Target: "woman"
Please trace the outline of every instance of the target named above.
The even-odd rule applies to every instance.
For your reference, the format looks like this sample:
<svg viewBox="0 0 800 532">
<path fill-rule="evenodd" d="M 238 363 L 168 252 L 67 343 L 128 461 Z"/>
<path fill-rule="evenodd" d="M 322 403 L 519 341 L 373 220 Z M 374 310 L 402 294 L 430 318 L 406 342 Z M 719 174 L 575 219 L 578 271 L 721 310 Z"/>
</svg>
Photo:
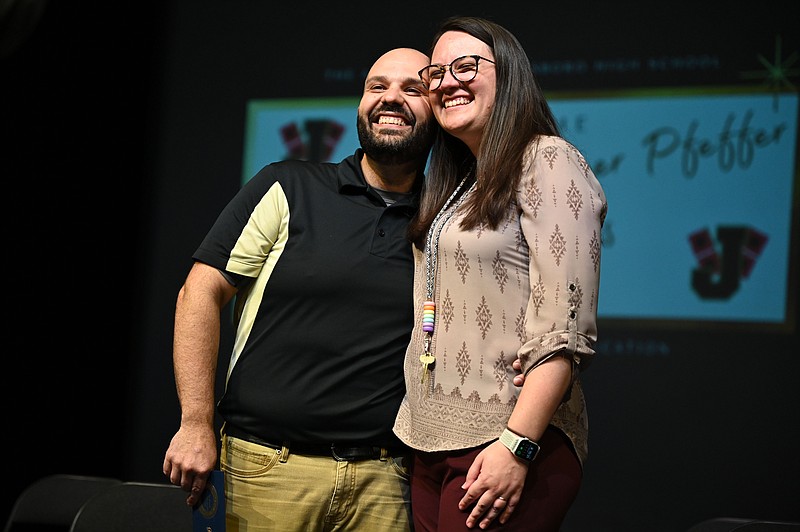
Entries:
<svg viewBox="0 0 800 532">
<path fill-rule="evenodd" d="M 443 22 L 432 43 L 432 65 L 420 70 L 436 118 L 443 128 L 434 145 L 420 209 L 410 226 L 410 238 L 415 244 L 415 326 L 405 359 L 406 394 L 394 426 L 395 433 L 416 451 L 411 482 L 413 516 L 417 532 L 432 530 L 453 531 L 474 528 L 514 530 L 557 531 L 578 491 L 587 450 L 588 421 L 579 376 L 595 353 L 601 230 L 607 207 L 603 190 L 581 153 L 561 137 L 555 120 L 531 70 L 531 64 L 517 38 L 496 23 L 475 17 L 454 17 Z M 523 386 L 514 386 L 515 363 L 525 374 Z"/>
</svg>

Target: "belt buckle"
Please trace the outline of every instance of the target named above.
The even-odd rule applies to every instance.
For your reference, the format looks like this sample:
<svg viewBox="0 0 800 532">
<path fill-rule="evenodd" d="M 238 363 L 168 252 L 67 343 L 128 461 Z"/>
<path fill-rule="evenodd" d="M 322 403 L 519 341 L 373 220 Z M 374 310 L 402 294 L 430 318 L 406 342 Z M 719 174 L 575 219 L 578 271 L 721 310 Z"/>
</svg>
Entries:
<svg viewBox="0 0 800 532">
<path fill-rule="evenodd" d="M 341 450 L 337 451 L 336 444 L 331 444 L 331 454 L 334 459 L 339 462 L 346 461 L 353 461 L 375 459 L 376 457 L 376 452 L 375 448 L 369 448 L 371 449 L 369 453 L 346 453 Z M 354 449 L 361 449 L 363 448 L 349 447 L 351 448 L 344 448 L 351 452 Z"/>
<path fill-rule="evenodd" d="M 337 453 L 336 446 L 332 443 L 330 449 L 332 457 L 336 460 L 340 462 L 344 461 L 348 461 L 348 459 L 341 456 Z"/>
</svg>

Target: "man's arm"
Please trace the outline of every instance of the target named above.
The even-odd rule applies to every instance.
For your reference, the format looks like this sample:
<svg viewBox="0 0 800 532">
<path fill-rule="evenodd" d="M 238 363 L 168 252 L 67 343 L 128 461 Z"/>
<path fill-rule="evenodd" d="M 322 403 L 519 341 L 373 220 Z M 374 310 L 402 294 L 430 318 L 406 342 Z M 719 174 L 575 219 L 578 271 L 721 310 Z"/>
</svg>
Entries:
<svg viewBox="0 0 800 532">
<path fill-rule="evenodd" d="M 198 502 L 210 473 L 217 464 L 217 436 L 214 430 L 215 398 L 215 384 L 220 338 L 221 311 L 236 293 L 236 288 L 227 282 L 218 269 L 196 261 L 177 297 L 174 328 L 173 361 L 177 392 L 181 409 L 181 423 L 179 429 L 172 439 L 165 456 L 163 471 L 172 484 L 178 485 L 189 493 L 187 504 L 192 507 Z"/>
</svg>

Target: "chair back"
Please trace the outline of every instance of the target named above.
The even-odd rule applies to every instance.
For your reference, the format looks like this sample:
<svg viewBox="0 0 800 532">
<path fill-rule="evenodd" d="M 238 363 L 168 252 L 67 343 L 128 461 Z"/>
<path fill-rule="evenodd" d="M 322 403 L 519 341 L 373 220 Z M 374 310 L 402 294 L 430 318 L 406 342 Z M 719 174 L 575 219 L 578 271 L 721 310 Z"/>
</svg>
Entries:
<svg viewBox="0 0 800 532">
<path fill-rule="evenodd" d="M 96 494 L 118 484 L 122 484 L 122 480 L 114 478 L 78 475 L 56 474 L 40 478 L 22 491 L 17 498 L 6 521 L 4 532 L 44 530 L 55 532 L 60 531 L 67 532 L 82 505 Z"/>
<path fill-rule="evenodd" d="M 800 532 L 800 522 L 768 521 L 746 518 L 721 517 L 706 520 L 696 524 L 687 530 L 687 532 Z"/>
<path fill-rule="evenodd" d="M 67 474 L 54 474 L 39 479 L 23 490 L 16 499 L 5 525 L 4 532 L 29 531 L 67 532 L 83 504 L 95 495 L 123 482 L 122 480 L 106 477 L 73 475 Z"/>
<path fill-rule="evenodd" d="M 164 483 L 124 482 L 100 493 L 88 500 L 79 511 L 72 524 L 69 532 L 191 532 L 193 524 L 192 510 L 186 503 L 187 493 L 177 486 Z"/>
</svg>

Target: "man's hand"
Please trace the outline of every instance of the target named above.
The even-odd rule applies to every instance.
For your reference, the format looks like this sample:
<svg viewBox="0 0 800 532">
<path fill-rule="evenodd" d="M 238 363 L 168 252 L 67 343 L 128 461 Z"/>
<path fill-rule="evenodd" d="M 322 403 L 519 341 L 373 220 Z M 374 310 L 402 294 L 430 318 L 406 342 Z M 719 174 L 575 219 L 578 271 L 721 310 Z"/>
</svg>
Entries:
<svg viewBox="0 0 800 532">
<path fill-rule="evenodd" d="M 183 490 L 189 493 L 186 501 L 188 506 L 193 507 L 199 502 L 211 473 L 217 462 L 217 450 L 215 434 L 212 427 L 200 426 L 187 427 L 183 425 L 173 437 L 166 453 L 162 471 L 169 479 L 172 484 L 180 486 Z"/>
<path fill-rule="evenodd" d="M 524 384 L 525 380 L 525 376 L 526 375 L 522 374 L 520 360 L 517 358 L 513 361 L 512 366 L 519 374 L 514 377 L 513 382 L 515 386 L 520 387 Z"/>
</svg>

